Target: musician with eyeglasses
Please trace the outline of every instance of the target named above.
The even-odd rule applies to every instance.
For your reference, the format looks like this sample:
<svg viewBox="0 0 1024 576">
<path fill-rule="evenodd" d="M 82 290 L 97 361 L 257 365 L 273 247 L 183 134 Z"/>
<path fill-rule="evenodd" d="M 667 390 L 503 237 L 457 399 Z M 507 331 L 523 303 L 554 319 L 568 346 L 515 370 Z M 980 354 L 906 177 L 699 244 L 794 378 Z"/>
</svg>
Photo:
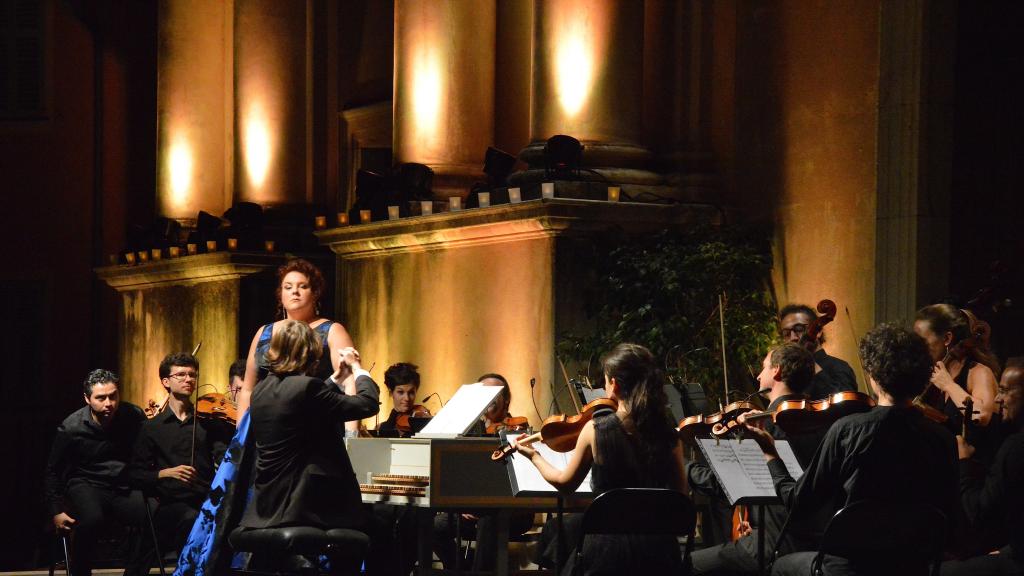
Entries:
<svg viewBox="0 0 1024 576">
<path fill-rule="evenodd" d="M 220 462 L 234 432 L 234 427 L 226 421 L 210 417 L 196 419 L 196 412 L 191 398 L 198 388 L 199 362 L 193 355 L 185 353 L 167 355 L 159 365 L 159 377 L 168 395 L 166 409 L 144 423 L 135 444 L 130 473 L 134 485 L 144 490 L 146 497 L 154 499 L 153 520 L 162 551 L 179 549 L 187 536 L 206 495 L 215 471 L 215 463 Z M 146 574 L 154 560 L 151 539 L 143 539 L 137 565 L 141 574 Z"/>
<path fill-rule="evenodd" d="M 843 360 L 827 354 L 822 346 L 826 339 L 821 332 L 815 337 L 810 337 L 809 330 L 818 317 L 814 309 L 804 304 L 789 304 L 782 308 L 778 314 L 781 337 L 783 341 L 804 345 L 813 354 L 815 365 L 815 373 L 810 385 L 804 392 L 812 400 L 824 398 L 837 392 L 858 390 L 855 373 L 849 364 Z"/>
</svg>

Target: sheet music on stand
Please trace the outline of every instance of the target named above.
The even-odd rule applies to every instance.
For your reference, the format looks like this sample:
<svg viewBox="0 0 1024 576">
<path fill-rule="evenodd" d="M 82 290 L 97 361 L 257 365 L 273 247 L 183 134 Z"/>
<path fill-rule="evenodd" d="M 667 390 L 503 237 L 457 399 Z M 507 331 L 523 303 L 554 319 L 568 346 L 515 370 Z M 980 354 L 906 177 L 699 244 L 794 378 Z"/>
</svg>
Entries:
<svg viewBox="0 0 1024 576">
<path fill-rule="evenodd" d="M 556 488 L 546 481 L 532 462 L 519 453 L 513 453 L 505 460 L 513 496 L 534 497 L 556 496 L 558 492 Z M 537 451 L 554 467 L 560 470 L 565 470 L 574 452 L 558 453 L 539 441 L 531 445 Z M 592 497 L 591 480 L 591 470 L 574 493 L 577 496 L 585 498 Z M 507 433 L 505 440 L 509 442 L 519 436 L 519 433 Z"/>
<path fill-rule="evenodd" d="M 748 439 L 742 442 L 736 439 L 720 440 L 701 438 L 697 442 L 700 449 L 723 489 L 731 506 L 741 499 L 745 502 L 771 500 L 777 498 L 775 487 L 762 450 L 754 440 Z M 775 444 L 780 457 L 795 480 L 799 479 L 803 471 L 788 441 L 776 439 Z"/>
<path fill-rule="evenodd" d="M 420 438 L 453 438 L 465 435 L 476 422 L 487 408 L 501 392 L 503 388 L 499 386 L 486 386 L 480 383 L 462 385 L 445 405 L 415 437 Z"/>
</svg>

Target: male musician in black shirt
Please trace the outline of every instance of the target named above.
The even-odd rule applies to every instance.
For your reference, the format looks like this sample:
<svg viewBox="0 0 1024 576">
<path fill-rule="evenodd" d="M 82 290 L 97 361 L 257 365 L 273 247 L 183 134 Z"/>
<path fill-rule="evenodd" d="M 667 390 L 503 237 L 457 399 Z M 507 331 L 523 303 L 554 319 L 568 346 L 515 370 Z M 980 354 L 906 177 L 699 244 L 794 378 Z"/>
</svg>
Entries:
<svg viewBox="0 0 1024 576">
<path fill-rule="evenodd" d="M 1008 359 L 999 384 L 996 400 L 1004 424 L 1012 431 L 1003 441 L 987 474 L 977 462 L 970 460 L 974 450 L 961 436 L 957 436 L 960 461 L 960 495 L 969 533 L 996 537 L 981 544 L 978 556 L 962 561 L 950 561 L 943 564 L 941 572 L 943 576 L 978 575 L 1024 575 L 1024 530 L 1021 525 L 1024 515 L 1024 411 L 1024 356 Z M 987 554 L 992 549 L 998 549 L 998 553 Z"/>
<path fill-rule="evenodd" d="M 811 307 L 801 304 L 791 304 L 782 308 L 779 313 L 781 335 L 785 341 L 805 345 L 814 356 L 815 368 L 814 378 L 805 392 L 810 399 L 821 399 L 838 392 L 857 390 L 856 376 L 848 363 L 838 358 L 828 355 L 821 346 L 825 340 L 823 334 L 819 333 L 816 339 L 808 337 L 807 332 L 810 325 L 819 317 Z"/>
<path fill-rule="evenodd" d="M 792 343 L 785 343 L 770 350 L 764 359 L 761 373 L 758 377 L 760 392 L 766 393 L 769 404 L 766 411 L 772 411 L 784 401 L 807 398 L 801 393 L 809 385 L 814 374 L 814 361 L 810 352 L 803 346 Z M 757 531 L 761 528 L 755 528 L 737 540 L 696 551 L 692 555 L 694 575 L 729 574 L 757 574 L 759 569 L 757 553 Z M 825 433 L 825 428 L 790 437 L 777 426 L 770 422 L 765 427 L 775 439 L 788 440 L 802 466 L 807 466 Z M 720 485 L 707 464 L 700 462 L 688 462 L 687 467 L 687 476 L 692 489 L 714 498 L 724 498 Z M 765 546 L 768 551 L 773 549 L 789 511 L 783 506 L 766 506 L 765 511 Z M 782 547 L 783 552 L 792 551 L 792 545 L 788 544 Z"/>
<path fill-rule="evenodd" d="M 159 377 L 168 394 L 167 408 L 144 423 L 135 446 L 130 472 L 134 484 L 144 490 L 147 497 L 156 497 L 158 504 L 152 514 L 161 552 L 179 549 L 197 516 L 214 474 L 214 467 L 221 459 L 234 431 L 229 423 L 212 418 L 202 418 L 197 422 L 191 396 L 197 385 L 199 363 L 192 354 L 181 353 L 165 356 L 159 367 Z M 153 562 L 151 540 L 145 537 L 137 566 L 145 573 Z"/>
<path fill-rule="evenodd" d="M 133 445 L 145 416 L 137 406 L 120 401 L 117 376 L 110 371 L 99 369 L 89 373 L 83 384 L 84 406 L 67 417 L 58 428 L 50 454 L 45 477 L 46 500 L 56 529 L 59 533 L 71 533 L 71 572 L 77 576 L 88 576 L 91 572 L 95 542 L 101 527 L 112 517 L 124 523 L 139 523 L 144 515 L 141 499 L 137 492 L 131 492 L 127 468 Z"/>
<path fill-rule="evenodd" d="M 763 450 L 779 496 L 791 512 L 789 528 L 820 536 L 825 527 L 818 513 L 862 500 L 921 503 L 932 506 L 944 513 L 952 529 L 957 494 L 956 445 L 950 431 L 924 418 L 912 405 L 913 398 L 920 394 L 931 377 L 932 363 L 925 342 L 912 332 L 894 325 L 881 325 L 869 332 L 860 344 L 860 352 L 872 388 L 878 396 L 877 406 L 870 411 L 841 418 L 832 425 L 799 482 L 793 480 L 777 453 L 770 433 L 748 424 L 747 429 Z M 807 551 L 783 556 L 775 562 L 773 575 L 808 574 L 815 552 Z M 877 573 L 862 563 L 871 559 L 848 559 L 825 555 L 825 573 Z"/>
</svg>

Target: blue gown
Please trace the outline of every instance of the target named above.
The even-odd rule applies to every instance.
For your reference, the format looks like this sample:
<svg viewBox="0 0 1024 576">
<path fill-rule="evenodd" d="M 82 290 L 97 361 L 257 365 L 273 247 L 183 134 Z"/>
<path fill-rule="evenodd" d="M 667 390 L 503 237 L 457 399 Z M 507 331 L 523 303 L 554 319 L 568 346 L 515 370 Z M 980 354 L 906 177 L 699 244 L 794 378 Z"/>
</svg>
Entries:
<svg viewBox="0 0 1024 576">
<path fill-rule="evenodd" d="M 203 505 L 180 554 L 174 576 L 199 576 L 225 574 L 233 564 L 237 567 L 244 563 L 244 559 L 239 558 L 232 562 L 231 549 L 227 537 L 238 524 L 247 504 L 252 497 L 252 478 L 255 465 L 255 453 L 249 440 L 249 416 L 248 411 L 241 417 L 235 434 L 216 473 L 207 498 Z M 327 337 L 333 322 L 327 320 L 314 329 L 321 341 L 323 352 L 315 376 L 325 379 L 333 372 L 327 341 Z M 255 353 L 258 369 L 258 383 L 267 374 L 265 357 L 270 345 L 273 327 L 271 322 L 263 327 Z"/>
</svg>

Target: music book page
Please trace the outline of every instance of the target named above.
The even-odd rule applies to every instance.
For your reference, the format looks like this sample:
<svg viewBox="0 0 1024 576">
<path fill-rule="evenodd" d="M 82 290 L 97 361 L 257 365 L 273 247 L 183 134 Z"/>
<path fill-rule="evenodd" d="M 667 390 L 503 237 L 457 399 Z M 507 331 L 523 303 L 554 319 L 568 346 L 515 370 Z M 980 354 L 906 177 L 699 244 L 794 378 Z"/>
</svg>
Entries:
<svg viewBox="0 0 1024 576">
<path fill-rule="evenodd" d="M 461 385 L 452 397 L 421 431 L 414 435 L 418 438 L 453 438 L 465 435 L 476 422 L 495 398 L 503 390 L 502 386 L 486 386 L 480 383 Z"/>
<path fill-rule="evenodd" d="M 519 453 L 514 453 L 507 460 L 507 467 L 513 496 L 555 496 L 558 491 L 542 477 L 539 471 L 533 463 Z M 541 442 L 537 442 L 531 445 L 554 467 L 563 471 L 567 466 L 574 452 L 562 453 L 556 452 Z M 587 497 L 592 496 L 591 483 L 591 473 L 589 472 L 575 492 L 576 496 Z M 515 439 L 520 433 L 510 433 L 506 435 L 508 441 Z"/>
<path fill-rule="evenodd" d="M 736 439 L 720 440 L 700 438 L 698 445 L 717 478 L 731 504 L 742 498 L 776 498 L 776 493 L 773 481 L 762 451 L 755 441 L 748 439 L 742 442 Z M 780 457 L 795 480 L 800 478 L 803 472 L 788 441 L 776 440 L 775 444 Z"/>
</svg>

